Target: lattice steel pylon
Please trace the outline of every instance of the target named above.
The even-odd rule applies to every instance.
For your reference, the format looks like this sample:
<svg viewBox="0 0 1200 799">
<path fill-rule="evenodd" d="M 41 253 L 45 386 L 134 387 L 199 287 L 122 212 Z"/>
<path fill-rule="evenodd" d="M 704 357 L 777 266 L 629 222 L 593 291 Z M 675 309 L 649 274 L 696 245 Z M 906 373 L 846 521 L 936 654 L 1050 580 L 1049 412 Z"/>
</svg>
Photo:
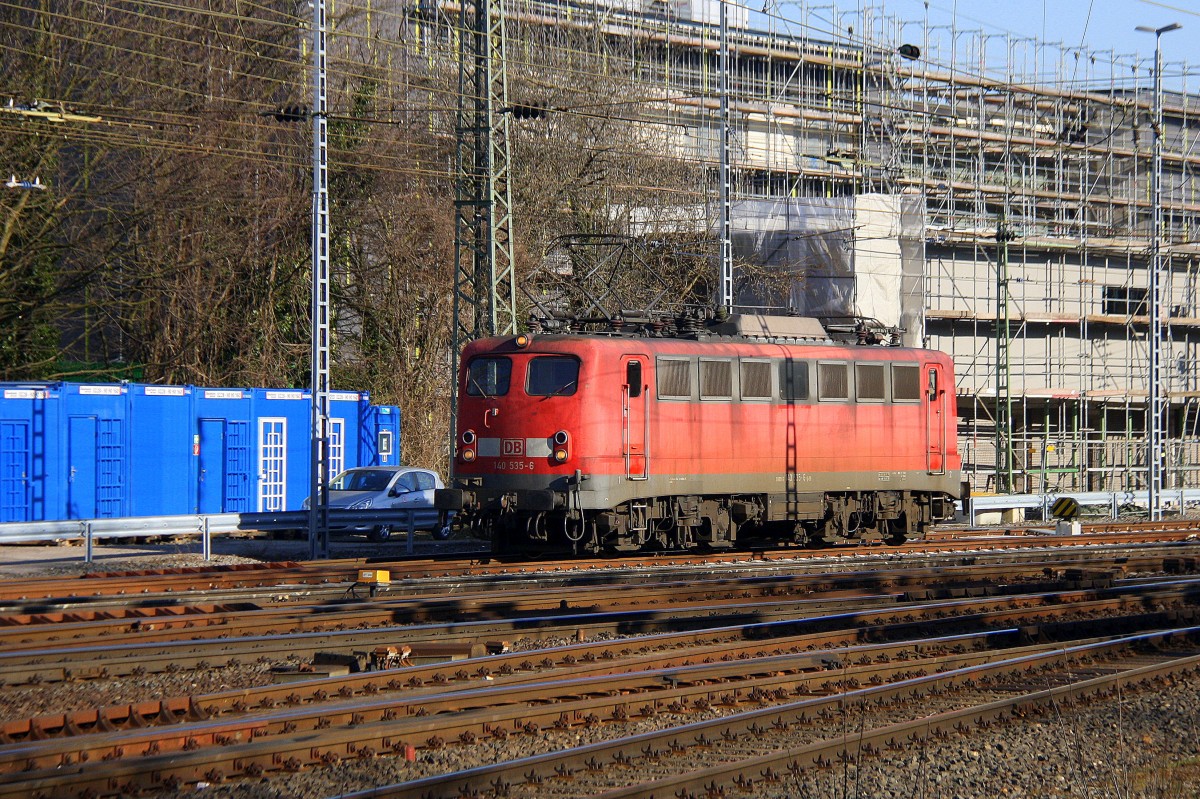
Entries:
<svg viewBox="0 0 1200 799">
<path fill-rule="evenodd" d="M 455 360 L 468 339 L 515 332 L 516 316 L 508 125 L 510 116 L 507 95 L 505 15 L 503 0 L 464 0 L 460 6 L 459 98 L 457 122 L 455 263 L 453 348 Z M 452 392 L 452 409 L 457 403 L 457 384 Z"/>
<path fill-rule="evenodd" d="M 328 170 L 326 12 L 326 0 L 314 0 L 313 9 L 313 158 L 312 288 L 311 385 L 311 456 L 309 528 L 310 558 L 329 558 L 329 539 L 327 489 L 330 478 L 328 444 L 331 322 L 330 317 L 330 279 Z"/>
<path fill-rule="evenodd" d="M 997 261 L 996 370 L 995 425 L 995 491 L 1002 494 L 1012 493 L 1014 489 L 1013 454 L 1012 446 L 1013 426 L 1010 349 L 1011 341 L 1010 310 L 1009 303 L 1008 246 L 1016 237 L 1002 212 L 997 222 L 995 238 L 998 244 Z"/>
</svg>

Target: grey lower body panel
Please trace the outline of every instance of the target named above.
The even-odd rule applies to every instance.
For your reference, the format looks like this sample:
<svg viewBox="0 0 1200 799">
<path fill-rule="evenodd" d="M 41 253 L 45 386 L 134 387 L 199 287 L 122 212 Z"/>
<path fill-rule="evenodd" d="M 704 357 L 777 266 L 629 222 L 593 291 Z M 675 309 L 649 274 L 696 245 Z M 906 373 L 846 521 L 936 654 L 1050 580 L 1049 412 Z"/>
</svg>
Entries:
<svg viewBox="0 0 1200 799">
<path fill-rule="evenodd" d="M 548 482 L 544 476 L 510 475 L 464 481 L 464 487 L 447 493 L 444 508 L 464 508 L 466 520 L 491 537 L 497 552 L 570 550 L 577 551 L 627 550 L 650 548 L 730 547 L 752 540 L 773 539 L 796 543 L 898 540 L 922 536 L 928 526 L 953 514 L 953 501 L 961 492 L 960 473 L 932 474 L 924 472 L 878 471 L 830 474 L 784 474 L 650 475 L 643 479 L 582 474 Z"/>
<path fill-rule="evenodd" d="M 558 505 L 585 510 L 610 509 L 631 501 L 673 496 L 729 496 L 746 495 L 799 496 L 817 494 L 851 492 L 900 491 L 944 494 L 959 497 L 961 485 L 961 473 L 930 474 L 922 471 L 875 472 L 784 474 L 650 475 L 644 479 L 633 479 L 623 476 L 600 476 L 584 474 L 577 484 L 570 478 L 557 479 L 548 484 L 545 478 L 531 475 L 514 475 L 487 479 L 486 486 L 472 485 L 469 481 L 458 486 L 482 500 L 507 494 L 522 495 L 528 493 L 539 498 L 532 501 L 531 510 L 547 510 L 544 497 L 547 493 L 555 495 Z"/>
</svg>

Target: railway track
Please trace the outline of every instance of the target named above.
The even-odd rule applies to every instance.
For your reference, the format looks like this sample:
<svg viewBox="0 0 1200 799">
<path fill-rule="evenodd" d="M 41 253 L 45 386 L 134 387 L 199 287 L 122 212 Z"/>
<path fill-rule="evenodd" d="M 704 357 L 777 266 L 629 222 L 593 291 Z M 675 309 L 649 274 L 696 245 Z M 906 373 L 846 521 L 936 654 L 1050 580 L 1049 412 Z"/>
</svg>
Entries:
<svg viewBox="0 0 1200 799">
<path fill-rule="evenodd" d="M 582 647 L 570 647 L 576 654 L 557 653 L 569 666 L 569 676 L 529 662 L 486 687 L 440 687 L 435 674 L 428 685 L 409 679 L 409 695 L 399 700 L 368 691 L 366 699 L 328 691 L 330 684 L 306 704 L 295 691 L 282 709 L 268 699 L 255 708 L 233 707 L 228 718 L 218 717 L 201 699 L 183 716 L 158 715 L 161 727 L 108 731 L 100 725 L 89 735 L 41 735 L 0 747 L 1 796 L 101 795 L 224 780 L 235 776 L 259 778 L 272 771 L 320 767 L 349 758 L 373 758 L 386 751 L 412 757 L 417 751 L 436 752 L 450 746 L 469 748 L 478 741 L 537 735 L 544 729 L 566 734 L 573 728 L 614 727 L 664 716 L 675 723 L 697 714 L 730 709 L 697 729 L 713 729 L 713 735 L 689 733 L 702 749 L 729 738 L 731 722 L 757 739 L 781 717 L 817 718 L 853 699 L 864 707 L 922 696 L 926 690 L 943 690 L 962 674 L 979 681 L 994 674 L 1019 676 L 1048 663 L 1079 671 L 1079 654 L 1088 654 L 1092 669 L 1152 644 L 1169 650 L 1169 660 L 1195 659 L 1195 626 L 1065 646 L 1057 642 L 1013 647 L 1037 634 L 1028 624 L 1040 615 L 1023 609 L 1022 626 L 996 625 L 997 618 L 975 613 L 954 618 L 954 608 L 944 605 L 933 616 L 950 613 L 949 620 L 933 625 L 914 607 L 911 621 L 860 626 L 859 620 L 842 622 L 840 629 L 755 643 L 755 653 L 743 656 L 711 646 L 663 657 L 659 652 L 621 659 L 600 657 L 581 665 Z M 1114 615 L 1112 606 L 1099 618 L 1057 624 L 1057 635 L 1162 623 L 1162 613 Z M 457 796 L 463 773 L 407 784 L 380 796 Z M 554 759 L 547 776 L 599 761 L 594 749 Z M 656 739 L 651 749 L 665 751 L 682 734 L 674 723 Z M 993 626 L 990 632 L 935 634 L 938 627 Z M 851 643 L 875 637 L 892 639 L 878 644 Z M 493 767 L 488 775 L 506 779 L 508 772 Z M 610 759 L 630 748 L 607 748 Z M 1126 608 L 1145 606 L 1145 593 Z M 1080 605 L 1070 614 L 1080 618 L 1089 612 Z M 1170 604 L 1169 595 L 1158 592 L 1155 601 Z M 920 627 L 926 637 L 906 638 Z"/>
<path fill-rule="evenodd" d="M 997 530 L 977 528 L 941 529 L 931 532 L 926 540 L 900 546 L 872 546 L 808 549 L 789 547 L 695 554 L 658 553 L 598 558 L 573 558 L 557 560 L 508 560 L 488 555 L 396 558 L 356 558 L 310 563 L 287 562 L 91 573 L 74 578 L 52 577 L 7 578 L 0 586 L 0 604 L 40 599 L 90 601 L 109 597 L 133 607 L 139 597 L 147 605 L 160 595 L 240 591 L 244 597 L 263 597 L 290 590 L 345 591 L 354 574 L 362 568 L 390 568 L 395 575 L 411 580 L 494 575 L 565 573 L 604 569 L 671 568 L 682 566 L 725 564 L 783 564 L 808 561 L 841 560 L 926 554 L 937 556 L 969 549 L 996 553 L 1011 550 L 1077 548 L 1089 546 L 1134 545 L 1188 541 L 1200 536 L 1200 520 L 1088 524 L 1078 536 L 1052 535 L 1046 527 L 1026 527 Z"/>
<path fill-rule="evenodd" d="M 423 796 L 645 796 L 786 795 L 832 768 L 862 768 L 1012 724 L 1041 709 L 1194 676 L 1200 642 L 1200 544 L 1183 542 L 993 550 L 960 544 L 954 557 L 908 552 L 827 559 L 766 559 L 662 568 L 650 558 L 636 568 L 563 568 L 407 580 L 394 594 L 346 597 L 347 583 L 330 579 L 358 561 L 278 567 L 289 581 L 301 573 L 315 582 L 274 589 L 242 607 L 249 585 L 195 580 L 196 594 L 171 587 L 127 598 L 106 591 L 8 600 L 0 608 L 0 698 L 7 707 L 41 707 L 36 712 L 0 717 L 0 797 L 167 795 L 226 784 L 302 785 L 298 795 Z M 411 660 L 394 668 L 275 683 L 267 665 L 307 659 L 320 652 L 371 654 L 378 646 L 409 647 Z M 254 664 L 261 684 L 206 694 L 177 689 L 193 674 L 243 670 Z M 75 687 L 126 685 L 129 702 L 55 707 Z"/>
</svg>

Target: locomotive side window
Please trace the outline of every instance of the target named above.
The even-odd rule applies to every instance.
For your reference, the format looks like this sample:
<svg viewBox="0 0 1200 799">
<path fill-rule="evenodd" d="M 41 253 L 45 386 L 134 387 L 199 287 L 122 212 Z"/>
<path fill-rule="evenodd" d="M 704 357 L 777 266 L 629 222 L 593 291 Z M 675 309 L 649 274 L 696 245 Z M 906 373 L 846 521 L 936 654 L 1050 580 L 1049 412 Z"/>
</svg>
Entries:
<svg viewBox="0 0 1200 799">
<path fill-rule="evenodd" d="M 699 363 L 700 369 L 700 399 L 718 399 L 727 400 L 732 399 L 733 391 L 732 368 L 732 362 L 728 360 L 717 360 L 701 359 Z"/>
<path fill-rule="evenodd" d="M 779 362 L 779 380 L 780 398 L 785 401 L 809 400 L 809 369 L 808 362 L 790 359 Z"/>
<path fill-rule="evenodd" d="M 684 399 L 691 399 L 691 381 L 692 363 L 689 359 L 669 358 L 657 358 L 658 394 L 659 398 Z"/>
<path fill-rule="evenodd" d="M 848 364 L 844 362 L 818 362 L 817 368 L 818 374 L 818 395 L 820 400 L 849 400 L 849 383 Z"/>
<path fill-rule="evenodd" d="M 512 365 L 511 360 L 506 357 L 481 357 L 471 360 L 468 366 L 466 391 L 468 395 L 491 397 L 507 395 L 509 388 Z"/>
<path fill-rule="evenodd" d="M 771 366 L 769 361 L 741 361 L 741 399 L 760 400 L 769 400 L 771 396 Z"/>
<path fill-rule="evenodd" d="M 919 366 L 913 365 L 892 364 L 892 393 L 893 401 L 900 402 L 915 402 L 920 400 L 919 377 Z"/>
<path fill-rule="evenodd" d="M 856 380 L 857 400 L 867 402 L 881 402 L 885 400 L 885 365 L 880 363 L 858 363 L 856 367 Z"/>
<path fill-rule="evenodd" d="M 530 360 L 527 372 L 526 393 L 531 396 L 563 396 L 575 394 L 578 387 L 579 362 L 575 357 L 561 356 L 540 356 Z"/>
</svg>

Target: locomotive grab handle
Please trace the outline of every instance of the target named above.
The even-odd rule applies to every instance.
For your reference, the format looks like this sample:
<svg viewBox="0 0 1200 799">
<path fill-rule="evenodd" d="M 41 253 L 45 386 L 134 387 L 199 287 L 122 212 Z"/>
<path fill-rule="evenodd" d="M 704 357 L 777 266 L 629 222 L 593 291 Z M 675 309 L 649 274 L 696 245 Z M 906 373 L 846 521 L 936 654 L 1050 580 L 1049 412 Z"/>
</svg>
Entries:
<svg viewBox="0 0 1200 799">
<path fill-rule="evenodd" d="M 493 417 L 498 416 L 498 408 L 490 408 L 484 411 L 483 418 L 483 424 L 485 428 L 490 428 L 489 417 Z"/>
</svg>

